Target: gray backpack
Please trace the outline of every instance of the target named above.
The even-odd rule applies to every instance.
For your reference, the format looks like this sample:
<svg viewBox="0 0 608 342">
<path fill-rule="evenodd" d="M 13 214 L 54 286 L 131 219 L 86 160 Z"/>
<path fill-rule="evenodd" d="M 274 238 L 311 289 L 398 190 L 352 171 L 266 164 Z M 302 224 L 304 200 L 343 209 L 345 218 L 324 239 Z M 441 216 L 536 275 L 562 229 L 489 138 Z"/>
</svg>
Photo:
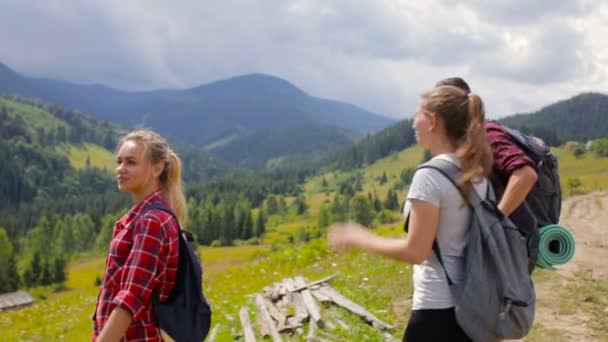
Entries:
<svg viewBox="0 0 608 342">
<path fill-rule="evenodd" d="M 526 336 L 531 329 L 534 317 L 536 296 L 533 283 L 528 272 L 528 261 L 525 237 L 497 207 L 493 190 L 489 185 L 487 199 L 481 199 L 474 190 L 468 200 L 472 212 L 467 244 L 464 251 L 464 278 L 462 283 L 454 284 L 446 271 L 446 275 L 455 303 L 455 313 L 458 324 L 473 341 L 500 341 L 506 339 L 518 339 Z M 457 166 L 445 160 L 434 159 L 418 167 L 437 170 L 453 183 L 463 196 L 462 189 L 457 185 L 461 172 Z M 433 249 L 445 272 L 439 247 L 435 239 Z"/>
</svg>

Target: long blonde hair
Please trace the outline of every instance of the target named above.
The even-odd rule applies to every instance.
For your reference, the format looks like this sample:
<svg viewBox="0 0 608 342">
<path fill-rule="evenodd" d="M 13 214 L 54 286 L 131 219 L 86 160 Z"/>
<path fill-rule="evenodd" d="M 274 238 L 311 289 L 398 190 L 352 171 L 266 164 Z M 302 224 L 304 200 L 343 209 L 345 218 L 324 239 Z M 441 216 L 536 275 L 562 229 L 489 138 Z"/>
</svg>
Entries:
<svg viewBox="0 0 608 342">
<path fill-rule="evenodd" d="M 160 188 L 171 209 L 174 211 L 182 228 L 186 227 L 188 218 L 186 200 L 182 189 L 181 172 L 181 160 L 177 155 L 169 146 L 166 140 L 156 132 L 149 130 L 136 130 L 127 134 L 121 138 L 118 144 L 118 150 L 127 141 L 133 141 L 141 143 L 144 148 L 144 155 L 154 164 L 161 162 L 164 163 L 164 168 L 159 177 Z"/>
<path fill-rule="evenodd" d="M 477 95 L 468 93 L 462 89 L 451 85 L 441 85 L 428 91 L 422 95 L 422 107 L 427 110 L 440 116 L 444 123 L 446 131 L 448 137 L 457 148 L 456 153 L 462 163 L 462 175 L 460 182 L 464 193 L 469 194 L 472 188 L 472 181 L 482 176 L 486 177 L 492 172 L 493 158 L 484 125 L 485 116 L 482 99 Z"/>
</svg>

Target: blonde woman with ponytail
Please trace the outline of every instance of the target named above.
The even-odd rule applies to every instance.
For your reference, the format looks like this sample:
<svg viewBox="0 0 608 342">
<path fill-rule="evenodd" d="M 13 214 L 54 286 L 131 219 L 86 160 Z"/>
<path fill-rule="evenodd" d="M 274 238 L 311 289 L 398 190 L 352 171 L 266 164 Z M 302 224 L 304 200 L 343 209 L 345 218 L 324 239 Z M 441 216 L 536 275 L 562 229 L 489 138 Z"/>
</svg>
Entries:
<svg viewBox="0 0 608 342">
<path fill-rule="evenodd" d="M 94 315 L 94 330 L 93 341 L 162 341 L 161 332 L 156 324 L 150 303 L 152 292 L 158 292 L 161 302 L 167 298 L 175 283 L 178 261 L 178 242 L 179 226 L 185 227 L 187 215 L 187 208 L 181 185 L 181 160 L 158 133 L 147 130 L 137 130 L 126 135 L 119 142 L 116 155 L 117 166 L 116 173 L 117 183 L 119 191 L 129 193 L 133 201 L 133 206 L 128 213 L 116 222 L 106 262 L 106 266 Z M 149 205 L 160 205 L 171 208 L 179 222 L 168 212 L 158 209 L 141 211 Z"/>
<path fill-rule="evenodd" d="M 407 238 L 387 238 L 376 236 L 358 223 L 347 223 L 335 224 L 330 228 L 328 243 L 335 249 L 357 248 L 414 265 L 413 277 L 414 291 L 411 315 L 402 341 L 471 341 L 455 320 L 454 304 L 444 270 L 432 250 L 433 240 L 437 240 L 446 270 L 455 284 L 463 280 L 463 254 L 470 217 L 470 211 L 459 192 L 438 170 L 424 168 L 416 171 L 411 184 L 403 213 L 410 216 Z M 480 196 L 485 197 L 492 165 L 492 156 L 484 128 L 484 111 L 481 98 L 453 86 L 439 86 L 424 93 L 421 97 L 413 125 L 418 143 L 431 151 L 433 158 L 439 158 L 454 164 L 462 170 L 460 185 L 467 194 L 475 190 Z"/>
</svg>

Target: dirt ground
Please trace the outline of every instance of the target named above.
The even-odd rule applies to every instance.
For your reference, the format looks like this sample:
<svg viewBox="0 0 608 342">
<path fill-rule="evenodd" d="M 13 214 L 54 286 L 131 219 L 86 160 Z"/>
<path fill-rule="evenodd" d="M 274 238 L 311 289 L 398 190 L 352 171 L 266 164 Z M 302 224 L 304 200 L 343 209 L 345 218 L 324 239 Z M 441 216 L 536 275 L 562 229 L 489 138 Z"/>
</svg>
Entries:
<svg viewBox="0 0 608 342">
<path fill-rule="evenodd" d="M 608 284 L 608 192 L 595 192 L 590 194 L 569 198 L 563 202 L 560 223 L 569 228 L 577 240 L 575 254 L 570 262 L 557 268 L 555 272 L 540 272 L 534 277 L 537 293 L 537 309 L 535 321 L 537 331 L 525 340 L 542 341 L 549 339 L 553 342 L 562 341 L 608 341 L 608 331 L 595 331 L 589 326 L 598 322 L 598 306 L 601 314 L 608 316 L 608 295 L 605 291 L 605 284 Z M 586 292 L 588 288 L 593 290 L 588 295 L 580 292 Z M 593 291 L 601 284 L 597 293 Z M 590 311 L 588 301 L 592 306 Z"/>
</svg>

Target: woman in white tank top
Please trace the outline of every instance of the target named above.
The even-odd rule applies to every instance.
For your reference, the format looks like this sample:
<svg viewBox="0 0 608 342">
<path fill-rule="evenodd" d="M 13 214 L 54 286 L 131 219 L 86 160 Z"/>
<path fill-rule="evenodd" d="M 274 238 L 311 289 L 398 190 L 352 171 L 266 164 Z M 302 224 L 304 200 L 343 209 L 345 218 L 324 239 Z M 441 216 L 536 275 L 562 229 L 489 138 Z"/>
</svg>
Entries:
<svg viewBox="0 0 608 342">
<path fill-rule="evenodd" d="M 432 251 L 433 240 L 437 239 L 447 271 L 454 282 L 458 283 L 462 278 L 462 254 L 466 241 L 470 213 L 457 189 L 437 171 L 429 169 L 420 169 L 414 175 L 404 210 L 410 217 L 408 237 L 404 238 L 386 238 L 377 236 L 358 223 L 346 223 L 334 224 L 330 229 L 328 239 L 331 246 L 337 249 L 358 248 L 390 258 L 414 264 L 414 285 L 413 310 L 402 341 L 471 341 L 456 322 L 452 300 L 444 271 Z M 487 183 L 486 177 L 491 173 L 492 156 L 485 132 L 483 103 L 478 95 L 468 94 L 455 86 L 439 86 L 428 91 L 422 95 L 413 125 L 417 141 L 422 147 L 430 149 L 433 158 L 442 158 L 460 167 L 463 175 L 459 183 L 464 192 L 477 191 L 479 195 L 484 196 Z"/>
</svg>

